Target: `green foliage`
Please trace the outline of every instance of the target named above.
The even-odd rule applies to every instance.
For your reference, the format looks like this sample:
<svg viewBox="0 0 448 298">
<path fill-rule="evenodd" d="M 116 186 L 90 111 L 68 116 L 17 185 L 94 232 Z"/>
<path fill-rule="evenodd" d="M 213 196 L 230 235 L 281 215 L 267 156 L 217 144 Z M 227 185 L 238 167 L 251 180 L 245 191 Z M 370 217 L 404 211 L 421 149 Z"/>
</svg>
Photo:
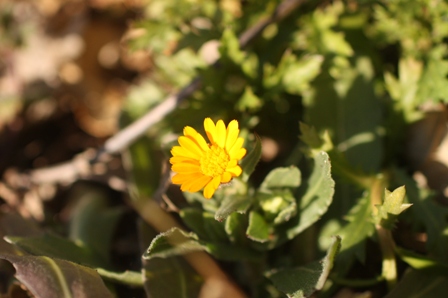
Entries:
<svg viewBox="0 0 448 298">
<path fill-rule="evenodd" d="M 129 270 L 115 269 L 111 255 L 112 245 L 125 209 L 121 207 L 110 207 L 110 197 L 90 191 L 75 204 L 65 238 L 51 233 L 8 233 L 11 224 L 0 223 L 1 233 L 9 243 L 1 242 L 0 256 L 17 268 L 16 278 L 25 284 L 35 281 L 24 267 L 42 271 L 56 286 L 37 295 L 44 298 L 50 292 L 65 296 L 67 285 L 78 282 L 72 275 L 78 270 L 82 284 L 98 283 L 98 292 L 104 289 L 102 277 L 113 290 L 114 285 L 138 287 L 150 297 L 198 297 L 207 287 L 208 278 L 189 257 L 193 253 L 211 255 L 219 270 L 250 297 L 308 297 L 319 289 L 323 297 L 334 296 L 343 286 L 357 292 L 360 288 L 375 297 L 438 297 L 446 293 L 448 256 L 448 213 L 446 193 L 438 193 L 414 178 L 414 173 L 435 170 L 411 160 L 409 146 L 417 146 L 406 138 L 417 122 L 425 117 L 427 109 L 445 111 L 448 100 L 448 2 L 435 0 L 308 1 L 274 16 L 269 24 L 261 22 L 286 3 L 278 0 L 244 1 L 150 0 L 138 12 L 140 20 L 131 22 L 134 35 L 126 39 L 125 50 L 147 53 L 151 71 L 135 74 L 139 82 L 131 81 L 120 115 L 121 128 L 137 121 L 158 104 L 166 108 L 164 99 L 188 86 L 195 91 L 166 109 L 170 111 L 122 153 L 127 203 L 148 225 L 126 239 L 136 261 L 143 255 L 143 263 Z M 189 193 L 170 183 L 170 150 L 187 125 L 204 135 L 203 122 L 206 117 L 226 122 L 237 119 L 247 153 L 240 162 L 242 173 L 217 189 L 212 199 L 206 200 L 201 192 Z M 419 153 L 418 160 L 428 162 L 435 154 L 439 142 L 432 141 L 431 154 Z M 6 99 L 7 119 L 18 109 L 16 100 Z M 1 195 L 8 192 L 9 183 L 1 183 Z M 56 267 L 63 277 L 55 282 Z M 446 173 L 446 164 L 438 166 Z M 128 221 L 125 228 L 135 228 Z M 108 297 L 108 292 L 95 297 Z"/>
<path fill-rule="evenodd" d="M 322 260 L 313 262 L 302 267 L 287 269 L 283 269 L 267 273 L 267 277 L 273 282 L 275 286 L 283 292 L 289 297 L 299 298 L 308 297 L 317 290 L 321 290 L 333 265 L 336 256 L 340 248 L 341 240 L 339 237 L 334 237 L 332 243 L 325 256 Z"/>
<path fill-rule="evenodd" d="M 384 201 L 382 205 L 376 206 L 378 209 L 378 213 L 375 220 L 375 223 L 387 229 L 392 229 L 398 217 L 401 213 L 413 205 L 411 204 L 403 204 L 405 197 L 405 187 L 403 186 L 396 189 L 392 192 L 385 190 Z"/>
</svg>

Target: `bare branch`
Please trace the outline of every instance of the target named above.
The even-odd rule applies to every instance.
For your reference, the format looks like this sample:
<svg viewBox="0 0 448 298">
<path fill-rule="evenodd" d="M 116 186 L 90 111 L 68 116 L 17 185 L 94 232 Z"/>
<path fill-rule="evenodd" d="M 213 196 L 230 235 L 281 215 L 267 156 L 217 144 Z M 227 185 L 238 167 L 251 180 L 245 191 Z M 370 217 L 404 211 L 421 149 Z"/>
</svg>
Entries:
<svg viewBox="0 0 448 298">
<path fill-rule="evenodd" d="M 176 94 L 170 96 L 149 112 L 128 126 L 118 132 L 106 141 L 103 147 L 98 149 L 94 155 L 82 153 L 71 161 L 44 168 L 33 170 L 26 174 L 21 174 L 15 186 L 20 187 L 27 187 L 29 183 L 33 184 L 50 183 L 70 183 L 81 177 L 89 171 L 87 166 L 99 161 L 103 161 L 108 155 L 117 153 L 125 149 L 146 132 L 151 127 L 160 121 L 177 107 L 179 103 L 189 96 L 201 86 L 201 77 L 196 77 L 189 84 Z M 239 41 L 241 49 L 245 47 L 258 36 L 268 25 L 280 21 L 289 15 L 302 4 L 306 1 L 304 0 L 286 0 L 279 5 L 275 11 L 269 18 L 262 20 L 241 34 Z"/>
</svg>

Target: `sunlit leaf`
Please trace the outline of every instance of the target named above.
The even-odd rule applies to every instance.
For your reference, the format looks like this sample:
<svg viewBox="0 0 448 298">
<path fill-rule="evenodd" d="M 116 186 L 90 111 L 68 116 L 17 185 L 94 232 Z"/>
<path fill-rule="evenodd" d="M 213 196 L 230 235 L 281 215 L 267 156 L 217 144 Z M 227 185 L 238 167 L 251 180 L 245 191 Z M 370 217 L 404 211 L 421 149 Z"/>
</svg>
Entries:
<svg viewBox="0 0 448 298">
<path fill-rule="evenodd" d="M 107 280 L 127 285 L 137 287 L 142 287 L 143 285 L 143 277 L 141 272 L 130 271 L 118 272 L 111 271 L 100 268 L 95 269 L 101 277 Z"/>
<path fill-rule="evenodd" d="M 385 190 L 384 202 L 381 206 L 377 206 L 378 210 L 378 215 L 376 218 L 376 223 L 387 229 L 392 229 L 397 219 L 398 215 L 408 208 L 412 206 L 412 204 L 403 204 L 405 197 L 405 187 L 399 187 L 392 192 Z"/>
<path fill-rule="evenodd" d="M 332 201 L 334 192 L 334 181 L 331 176 L 331 166 L 328 154 L 323 151 L 314 158 L 314 167 L 311 176 L 307 182 L 305 190 L 301 196 L 299 202 L 299 207 L 298 216 L 288 222 L 289 227 L 286 232 L 287 238 L 291 239 L 304 230 L 316 222 L 327 210 Z"/>
</svg>

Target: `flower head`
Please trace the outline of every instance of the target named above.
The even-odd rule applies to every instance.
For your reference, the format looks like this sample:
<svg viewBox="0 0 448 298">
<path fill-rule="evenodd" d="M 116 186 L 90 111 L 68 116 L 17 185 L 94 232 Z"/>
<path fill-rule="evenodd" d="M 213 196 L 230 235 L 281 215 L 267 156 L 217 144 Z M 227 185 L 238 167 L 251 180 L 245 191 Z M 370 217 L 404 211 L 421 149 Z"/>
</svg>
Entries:
<svg viewBox="0 0 448 298">
<path fill-rule="evenodd" d="M 242 147 L 244 139 L 239 136 L 239 128 L 237 120 L 233 120 L 228 124 L 227 128 L 221 119 L 216 124 L 209 118 L 204 119 L 204 128 L 210 143 L 207 143 L 203 136 L 190 126 L 186 126 L 183 131 L 183 135 L 178 138 L 179 146 L 174 146 L 171 151 L 172 155 L 170 162 L 172 165 L 172 171 L 176 173 L 172 178 L 172 183 L 181 185 L 181 191 L 187 191 L 194 192 L 204 189 L 203 194 L 205 198 L 211 198 L 221 183 L 231 182 L 232 178 L 241 176 L 242 170 L 238 163 L 246 153 L 246 149 Z"/>
</svg>

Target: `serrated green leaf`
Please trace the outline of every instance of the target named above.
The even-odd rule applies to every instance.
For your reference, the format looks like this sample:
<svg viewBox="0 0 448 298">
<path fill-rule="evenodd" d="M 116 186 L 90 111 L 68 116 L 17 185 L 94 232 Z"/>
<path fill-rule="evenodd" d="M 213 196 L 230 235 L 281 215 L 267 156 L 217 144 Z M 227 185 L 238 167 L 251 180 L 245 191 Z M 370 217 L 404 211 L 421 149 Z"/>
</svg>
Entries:
<svg viewBox="0 0 448 298">
<path fill-rule="evenodd" d="M 381 206 L 377 206 L 378 210 L 378 214 L 376 217 L 376 223 L 389 230 L 393 228 L 399 214 L 411 206 L 413 204 L 403 204 L 405 197 L 406 192 L 404 186 L 403 186 L 396 189 L 392 192 L 385 190 L 384 201 Z"/>
<path fill-rule="evenodd" d="M 261 157 L 262 149 L 261 142 L 260 138 L 256 135 L 255 136 L 255 143 L 252 149 L 241 162 L 241 166 L 243 171 L 242 176 L 242 181 L 247 182 L 250 176 L 253 172 Z"/>
<path fill-rule="evenodd" d="M 196 251 L 205 251 L 211 254 L 215 257 L 222 260 L 240 260 L 244 259 L 249 260 L 259 260 L 261 254 L 249 249 L 234 246 L 233 244 L 198 240 L 198 236 L 192 232 L 188 233 L 177 228 L 173 228 L 160 234 L 154 238 L 146 252 L 142 255 L 144 259 L 149 260 L 156 258 L 167 258 L 175 256 L 179 256 Z"/>
<path fill-rule="evenodd" d="M 271 171 L 265 178 L 260 187 L 260 189 L 268 189 L 289 188 L 295 188 L 300 186 L 301 180 L 301 173 L 299 169 L 294 166 L 289 167 L 276 168 Z"/>
<path fill-rule="evenodd" d="M 288 222 L 288 228 L 286 232 L 287 239 L 291 239 L 316 222 L 327 210 L 332 201 L 334 190 L 334 181 L 331 176 L 331 166 L 328 154 L 324 152 L 320 152 L 314 159 L 314 167 L 305 189 L 299 201 L 299 205 L 298 216 Z"/>
<path fill-rule="evenodd" d="M 221 203 L 220 207 L 219 207 L 214 216 L 217 221 L 222 221 L 226 219 L 230 215 L 235 212 L 242 213 L 240 214 L 245 214 L 252 203 L 252 199 L 249 196 L 236 194 L 237 195 L 227 195 Z"/>
<path fill-rule="evenodd" d="M 229 29 L 226 29 L 223 33 L 223 34 L 221 38 L 221 44 L 219 48 L 219 52 L 221 53 L 221 57 L 227 57 L 236 64 L 239 65 L 242 63 L 245 58 L 245 53 L 241 51 L 239 42 L 237 37 L 235 33 Z"/>
<path fill-rule="evenodd" d="M 147 259 L 143 258 L 142 263 L 142 277 L 144 282 L 144 286 L 147 296 L 156 298 L 173 297 L 198 297 L 203 281 L 202 277 L 198 274 L 184 258 L 180 256 L 174 256 L 166 258 L 156 258 Z M 153 239 L 158 234 L 150 226 L 142 221 L 139 221 L 139 241 L 142 248 L 148 247 Z"/>
<path fill-rule="evenodd" d="M 178 228 L 173 228 L 169 230 L 156 236 L 153 240 L 145 253 L 144 252 L 143 258 L 149 260 L 153 258 L 167 258 L 173 256 L 181 255 L 192 252 L 197 251 L 205 250 L 204 245 L 200 244 L 198 240 L 198 236 L 192 232 L 188 233 Z"/>
<path fill-rule="evenodd" d="M 248 225 L 246 233 L 248 238 L 255 241 L 263 243 L 268 241 L 270 240 L 271 228 L 267 222 L 265 220 L 262 215 L 254 211 L 251 211 L 249 215 L 249 225 Z"/>
<path fill-rule="evenodd" d="M 319 55 L 314 55 L 310 56 L 306 56 L 297 61 L 296 56 L 287 56 L 287 65 L 284 70 L 282 79 L 282 83 L 286 91 L 292 94 L 302 95 L 300 94 L 310 88 L 310 82 L 319 74 L 321 70 L 321 66 L 324 60 L 323 56 Z"/>
<path fill-rule="evenodd" d="M 423 71 L 421 78 L 419 82 L 418 91 L 417 95 L 420 103 L 424 103 L 430 101 L 432 101 L 436 103 L 440 100 L 447 102 L 448 100 L 448 81 L 447 77 L 448 73 L 448 60 L 444 59 L 446 55 L 447 50 L 445 45 L 436 47 L 430 52 L 429 56 L 429 60 Z"/>
<path fill-rule="evenodd" d="M 243 94 L 239 100 L 236 105 L 236 109 L 240 111 L 240 112 L 249 111 L 254 112 L 261 108 L 263 104 L 263 102 L 259 97 L 255 95 L 251 87 L 252 86 L 246 86 Z"/>
<path fill-rule="evenodd" d="M 268 273 L 267 276 L 279 290 L 285 293 L 288 297 L 299 298 L 303 298 L 308 297 L 317 290 L 321 290 L 322 289 L 330 271 L 333 266 L 335 258 L 339 250 L 341 244 L 341 240 L 339 236 L 333 237 L 333 242 L 327 252 L 327 255 L 322 260 L 314 262 L 305 266 L 291 269 L 285 269 Z"/>
<path fill-rule="evenodd" d="M 416 108 L 419 103 L 417 94 L 418 90 L 418 83 L 421 77 L 423 66 L 422 62 L 410 57 L 406 58 L 402 58 L 399 62 L 399 77 L 397 80 L 391 73 L 386 73 L 385 76 L 386 87 L 390 95 L 396 102 L 397 108 L 403 111 L 406 121 L 411 122 L 416 120 L 421 116 L 416 110 Z"/>
</svg>

